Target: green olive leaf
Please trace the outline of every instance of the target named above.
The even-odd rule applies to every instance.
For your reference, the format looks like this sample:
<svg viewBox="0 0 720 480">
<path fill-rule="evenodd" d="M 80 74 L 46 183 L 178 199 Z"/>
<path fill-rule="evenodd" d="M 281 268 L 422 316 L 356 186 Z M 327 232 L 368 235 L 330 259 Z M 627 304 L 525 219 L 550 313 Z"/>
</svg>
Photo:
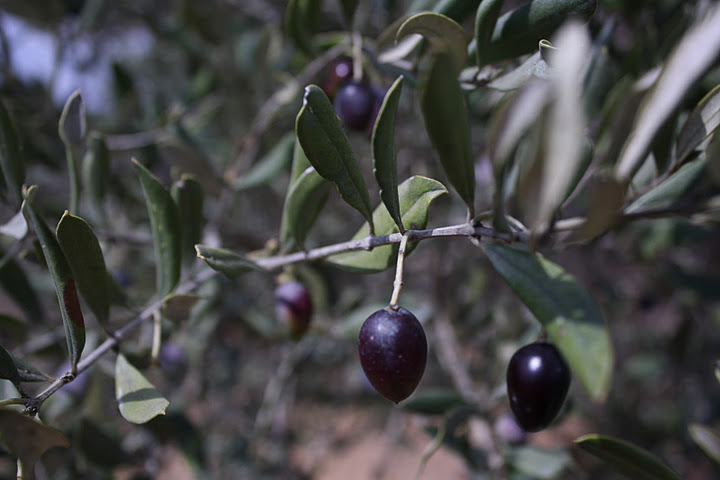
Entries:
<svg viewBox="0 0 720 480">
<path fill-rule="evenodd" d="M 0 379 L 6 379 L 13 383 L 17 390 L 22 394 L 23 390 L 21 384 L 21 378 L 16 364 L 13 357 L 7 351 L 4 347 L 0 346 Z"/>
<path fill-rule="evenodd" d="M 720 124 L 720 84 L 709 92 L 697 105 L 685 122 L 676 140 L 676 152 L 674 165 L 682 164 L 692 152 L 716 130 Z"/>
<path fill-rule="evenodd" d="M 597 0 L 532 0 L 504 14 L 494 22 L 494 28 L 490 41 L 481 52 L 475 52 L 478 46 L 477 41 L 473 42 L 470 48 L 471 52 L 481 55 L 485 64 L 516 57 L 537 50 L 540 40 L 552 37 L 553 33 L 563 24 L 571 18 L 587 21 L 594 14 L 597 4 Z"/>
<path fill-rule="evenodd" d="M 698 158 L 685 164 L 673 174 L 653 188 L 635 200 L 623 210 L 625 214 L 636 214 L 647 211 L 668 207 L 690 189 L 690 188 L 701 176 L 704 171 L 707 164 L 707 156 L 703 154 Z"/>
<path fill-rule="evenodd" d="M 168 400 L 150 383 L 142 373 L 129 363 L 124 355 L 118 354 L 115 367 L 116 397 L 121 415 L 129 422 L 137 424 L 146 423 L 158 415 L 164 415 L 169 404 Z"/>
<path fill-rule="evenodd" d="M 190 264 L 196 257 L 194 246 L 201 241 L 204 222 L 204 193 L 203 188 L 199 181 L 193 176 L 188 174 L 183 174 L 181 179 L 175 182 L 171 189 L 171 195 L 176 205 L 180 219 L 182 234 L 182 250 L 183 260 L 186 264 Z"/>
<path fill-rule="evenodd" d="M 79 292 L 96 318 L 99 324 L 104 327 L 108 327 L 110 304 L 110 293 L 109 276 L 99 242 L 92 229 L 83 218 L 71 215 L 66 211 L 57 226 L 56 233 L 58 243 L 69 264 Z"/>
<path fill-rule="evenodd" d="M 430 205 L 434 199 L 446 193 L 446 188 L 439 182 L 429 178 L 418 176 L 413 176 L 400 184 L 398 189 L 402 222 L 406 229 L 422 229 L 426 227 Z M 355 251 L 335 255 L 329 258 L 327 262 L 340 268 L 361 273 L 372 273 L 385 270 L 396 263 L 398 244 L 377 247 L 370 251 Z M 400 232 L 384 204 L 380 204 L 376 209 L 373 215 L 377 230 L 376 235 L 387 235 Z M 353 237 L 354 241 L 369 236 L 369 229 L 366 222 Z M 407 256 L 417 244 L 409 242 Z"/>
<path fill-rule="evenodd" d="M 575 444 L 581 449 L 599 458 L 618 472 L 633 480 L 682 480 L 680 475 L 651 453 L 631 443 L 608 436 L 596 434 L 589 434 L 576 439 Z"/>
<path fill-rule="evenodd" d="M 182 228 L 177 207 L 170 193 L 154 175 L 135 159 L 133 159 L 133 164 L 141 182 L 145 196 L 148 213 L 150 218 L 153 235 L 156 263 L 156 282 L 159 295 L 163 298 L 174 289 L 178 282 L 180 277 L 182 261 Z"/>
<path fill-rule="evenodd" d="M 231 278 L 235 277 L 253 270 L 261 271 L 263 269 L 255 263 L 239 254 L 226 249 L 215 248 L 202 245 L 196 245 L 195 247 L 198 257 L 203 260 L 213 269 Z"/>
<path fill-rule="evenodd" d="M 22 187 L 25 181 L 25 163 L 21 154 L 19 136 L 15 125 L 2 101 L 0 101 L 0 168 L 7 188 L 13 201 L 15 206 L 19 205 L 22 201 Z"/>
<path fill-rule="evenodd" d="M 430 44 L 432 50 L 437 53 L 446 52 L 450 54 L 455 62 L 456 69 L 461 69 L 466 63 L 468 38 L 464 29 L 454 20 L 444 15 L 431 12 L 423 12 L 410 17 L 401 25 L 396 34 L 396 41 L 400 41 L 411 34 L 419 34 L 426 38 Z"/>
<path fill-rule="evenodd" d="M 27 190 L 25 200 L 22 206 L 22 210 L 28 221 L 33 228 L 42 248 L 42 253 L 45 259 L 53 281 L 59 303 L 65 329 L 70 358 L 71 370 L 75 371 L 85 344 L 85 325 L 76 287 L 71 268 L 54 234 L 37 211 L 33 202 L 38 187 L 32 186 Z"/>
<path fill-rule="evenodd" d="M 720 6 L 715 6 L 691 27 L 680 41 L 664 64 L 660 75 L 646 96 L 635 119 L 633 128 L 616 164 L 615 174 L 619 181 L 630 181 L 650 151 L 651 144 L 660 128 L 684 98 L 688 90 L 713 63 L 720 51 L 720 37 L 717 26 L 720 22 Z"/>
<path fill-rule="evenodd" d="M 302 107 L 296 119 L 296 131 L 298 140 L 311 164 L 321 176 L 335 184 L 341 197 L 370 223 L 370 233 L 374 232 L 372 216 L 372 208 L 366 184 L 351 148 L 346 134 L 336 115 L 332 105 L 323 90 L 313 84 L 305 88 Z"/>
<path fill-rule="evenodd" d="M 309 231 L 326 202 L 330 192 L 332 184 L 320 176 L 311 165 L 294 181 L 289 189 L 286 197 L 282 215 L 280 235 L 280 240 L 284 250 L 288 250 L 295 246 L 303 248 L 306 237 Z"/>
<path fill-rule="evenodd" d="M 240 191 L 254 188 L 266 184 L 285 170 L 293 157 L 293 152 L 295 143 L 295 134 L 292 132 L 283 136 L 270 151 L 266 154 L 246 172 L 239 177 L 233 186 L 235 190 Z"/>
<path fill-rule="evenodd" d="M 398 192 L 397 163 L 394 143 L 395 133 L 395 118 L 401 94 L 403 77 L 399 76 L 386 94 L 380 109 L 373 129 L 371 141 L 375 177 L 380 187 L 380 196 L 389 213 L 402 233 L 404 232 L 400 211 Z"/>
<path fill-rule="evenodd" d="M 110 153 L 103 135 L 94 132 L 90 137 L 88 146 L 83 159 L 81 172 L 83 180 L 83 184 L 95 208 L 103 201 L 107 187 L 110 181 Z"/>
<path fill-rule="evenodd" d="M 448 179 L 456 191 L 467 205 L 470 218 L 474 217 L 475 171 L 467 109 L 458 79 L 459 72 L 449 53 L 441 52 L 430 57 L 423 65 L 420 75 L 419 98 L 426 129 Z"/>
<path fill-rule="evenodd" d="M 558 265 L 537 254 L 498 244 L 481 243 L 483 250 L 497 272 L 508 284 L 544 327 L 550 339 L 559 349 L 587 392 L 596 400 L 603 400 L 609 391 L 613 362 L 613 351 L 610 336 L 599 306 L 582 285 Z"/>
<path fill-rule="evenodd" d="M 51 382 L 55 380 L 54 378 L 44 373 L 35 367 L 27 363 L 21 359 L 14 356 L 11 356 L 14 362 L 21 382 Z"/>
<path fill-rule="evenodd" d="M 485 0 L 481 1 L 476 12 L 475 23 L 475 38 L 476 60 L 477 66 L 480 68 L 488 64 L 488 57 L 490 42 L 492 38 L 495 26 L 499 17 L 504 1 L 502 0 Z"/>
<path fill-rule="evenodd" d="M 314 54 L 315 49 L 312 43 L 312 37 L 318 25 L 319 16 L 322 4 L 321 0 L 289 0 L 285 14 L 285 26 L 286 30 L 297 46 L 299 48 L 307 54 Z"/>
<path fill-rule="evenodd" d="M 85 107 L 79 90 L 75 90 L 68 98 L 65 104 L 60 117 L 58 131 L 61 139 L 66 145 L 81 146 L 85 138 L 87 121 Z"/>
</svg>

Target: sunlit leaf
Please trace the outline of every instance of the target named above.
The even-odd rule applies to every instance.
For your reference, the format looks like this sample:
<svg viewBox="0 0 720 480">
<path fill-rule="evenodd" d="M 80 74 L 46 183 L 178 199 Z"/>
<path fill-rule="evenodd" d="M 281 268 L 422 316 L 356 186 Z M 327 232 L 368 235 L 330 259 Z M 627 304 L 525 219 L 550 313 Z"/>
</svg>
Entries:
<svg viewBox="0 0 720 480">
<path fill-rule="evenodd" d="M 346 134 L 336 115 L 332 105 L 322 89 L 314 85 L 309 85 L 305 90 L 302 107 L 296 119 L 296 129 L 297 137 L 308 159 L 318 173 L 324 178 L 334 183 L 343 199 L 360 213 L 371 225 L 372 233 L 372 209 L 366 184 L 351 148 Z"/>
<path fill-rule="evenodd" d="M 57 239 L 71 269 L 78 291 L 102 326 L 107 326 L 109 319 L 110 296 L 109 277 L 99 242 L 92 229 L 83 218 L 71 215 L 66 211 L 57 226 L 56 231 Z"/>
<path fill-rule="evenodd" d="M 675 164 L 683 163 L 687 156 L 715 131 L 720 124 L 720 85 L 718 85 L 706 95 L 698 104 L 686 121 L 676 140 L 676 147 Z"/>
<path fill-rule="evenodd" d="M 182 261 L 182 230 L 178 211 L 172 196 L 153 174 L 133 158 L 133 164 L 140 179 L 145 195 L 147 208 L 151 223 L 155 248 L 156 268 L 156 284 L 159 295 L 164 296 L 171 292 L 179 281 Z"/>
<path fill-rule="evenodd" d="M 371 140 L 374 170 L 375 177 L 380 187 L 380 196 L 389 213 L 402 232 L 404 232 L 401 217 L 399 203 L 396 153 L 394 145 L 395 131 L 395 118 L 401 94 L 403 77 L 401 75 L 393 84 L 386 94 L 380 109 L 374 126 Z"/>
<path fill-rule="evenodd" d="M 7 235 L 18 240 L 23 239 L 27 233 L 28 229 L 27 221 L 21 211 L 19 211 L 9 219 L 6 223 L 0 226 L 0 233 Z"/>
<path fill-rule="evenodd" d="M 0 101 L 0 169 L 10 195 L 16 206 L 20 204 L 22 200 L 22 186 L 25 181 L 25 164 L 21 153 L 18 133 L 16 127 L 2 101 Z"/>
<path fill-rule="evenodd" d="M 293 245 L 303 248 L 306 237 L 309 231 L 326 202 L 330 192 L 332 184 L 321 177 L 311 165 L 293 182 L 288 191 L 283 210 L 281 223 L 280 238 L 281 243 L 285 249 L 289 249 Z"/>
<path fill-rule="evenodd" d="M 433 200 L 447 191 L 443 185 L 435 180 L 419 176 L 414 176 L 400 184 L 399 188 L 400 210 L 403 224 L 406 229 L 421 229 L 426 228 L 429 208 Z M 348 270 L 363 273 L 369 273 L 383 271 L 396 263 L 398 244 L 377 247 L 370 251 L 353 251 L 332 256 L 328 259 L 328 263 Z M 398 228 L 383 203 L 376 208 L 373 214 L 377 230 L 376 235 L 386 235 L 399 232 Z M 352 238 L 359 239 L 367 237 L 369 233 L 368 225 L 364 224 Z M 415 243 L 409 243 L 406 255 L 414 248 Z"/>
<path fill-rule="evenodd" d="M 292 158 L 295 141 L 295 133 L 291 132 L 282 137 L 269 152 L 265 155 L 251 168 L 246 172 L 240 175 L 234 185 L 235 190 L 244 190 L 254 188 L 267 183 L 285 170 Z"/>
<path fill-rule="evenodd" d="M 11 455 L 21 460 L 25 469 L 25 480 L 31 480 L 34 476 L 34 468 L 36 463 L 47 450 L 56 447 L 70 447 L 69 441 L 65 435 L 56 429 L 48 427 L 38 421 L 13 410 L 5 409 L 0 409 L 0 441 Z"/>
<path fill-rule="evenodd" d="M 704 72 L 712 65 L 720 51 L 720 31 L 717 27 L 720 22 L 720 6 L 715 6 L 686 33 L 663 66 L 662 72 L 644 101 L 635 121 L 632 133 L 625 145 L 616 166 L 615 174 L 619 180 L 630 180 L 648 153 L 653 139 L 661 126 L 684 98 L 687 91 Z"/>
<path fill-rule="evenodd" d="M 131 423 L 142 424 L 147 422 L 158 415 L 164 415 L 169 403 L 143 375 L 140 371 L 130 364 L 124 355 L 118 354 L 115 367 L 116 397 L 121 415 Z"/>
<path fill-rule="evenodd" d="M 613 350 L 609 333 L 599 306 L 582 285 L 558 265 L 547 260 L 538 254 L 498 244 L 482 243 L 482 248 L 495 269 L 536 317 L 546 330 L 551 341 L 559 348 L 572 370 L 588 393 L 596 400 L 604 399 L 609 390 L 613 364 Z"/>
<path fill-rule="evenodd" d="M 695 423 L 688 426 L 690 435 L 698 446 L 716 463 L 720 464 L 720 432 L 717 430 L 704 425 Z"/>
<path fill-rule="evenodd" d="M 589 434 L 575 440 L 575 444 L 583 450 L 601 459 L 618 472 L 633 480 L 681 480 L 680 475 L 651 453 L 631 443 L 611 437 L 597 434 Z"/>
<path fill-rule="evenodd" d="M 546 79 L 550 77 L 551 68 L 541 56 L 539 52 L 537 52 L 526 59 L 521 65 L 494 79 L 487 86 L 499 91 L 509 91 L 516 90 L 527 84 L 532 78 Z"/>
<path fill-rule="evenodd" d="M 210 247 L 202 245 L 195 245 L 197 256 L 208 264 L 212 269 L 224 274 L 231 278 L 235 277 L 253 270 L 261 270 L 263 269 L 250 260 L 230 250 Z"/>
<path fill-rule="evenodd" d="M 474 162 L 466 104 L 458 80 L 459 71 L 448 53 L 441 52 L 434 55 L 425 63 L 421 72 L 418 95 L 426 129 L 448 179 L 454 188 L 467 205 L 470 217 L 474 216 L 474 205 L 475 183 Z"/>
<path fill-rule="evenodd" d="M 683 165 L 680 169 L 665 180 L 638 198 L 624 209 L 624 213 L 628 214 L 657 209 L 667 207 L 680 198 L 694 183 L 701 175 L 705 169 L 706 163 L 706 158 L 704 154 L 701 157 Z"/>
<path fill-rule="evenodd" d="M 466 64 L 468 36 L 464 29 L 454 20 L 444 15 L 431 12 L 423 12 L 410 17 L 399 27 L 395 40 L 400 41 L 409 35 L 418 34 L 426 38 L 435 52 L 448 52 L 455 61 L 456 70 L 461 68 Z"/>
<path fill-rule="evenodd" d="M 557 478 L 563 471 L 571 465 L 572 461 L 570 454 L 565 449 L 551 450 L 547 450 L 529 445 L 521 445 L 511 449 L 507 457 L 507 463 L 519 472 L 523 473 L 537 479 L 545 479 L 549 480 Z"/>
<path fill-rule="evenodd" d="M 85 344 L 85 325 L 76 287 L 71 268 L 54 234 L 36 210 L 32 200 L 38 188 L 34 186 L 28 189 L 22 210 L 35 232 L 42 248 L 42 252 L 52 277 L 59 303 L 64 325 L 70 358 L 71 370 L 75 370 Z"/>
</svg>

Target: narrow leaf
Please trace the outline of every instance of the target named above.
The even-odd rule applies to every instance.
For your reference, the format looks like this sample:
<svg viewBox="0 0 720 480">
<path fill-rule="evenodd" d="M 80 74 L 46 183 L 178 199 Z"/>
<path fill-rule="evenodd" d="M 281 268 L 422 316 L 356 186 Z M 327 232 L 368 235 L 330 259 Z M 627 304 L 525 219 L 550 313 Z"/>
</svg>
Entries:
<svg viewBox="0 0 720 480">
<path fill-rule="evenodd" d="M 619 180 L 630 180 L 648 154 L 651 143 L 658 130 L 684 98 L 687 91 L 695 82 L 712 64 L 720 51 L 720 31 L 717 27 L 720 22 L 720 5 L 713 8 L 685 34 L 664 65 L 660 76 L 647 96 L 636 118 L 632 133 L 624 147 L 616 167 L 615 174 Z"/>
<path fill-rule="evenodd" d="M 477 8 L 475 22 L 475 37 L 476 59 L 477 66 L 481 68 L 489 63 L 490 42 L 499 16 L 504 2 L 503 0 L 483 0 Z"/>
<path fill-rule="evenodd" d="M 519 66 L 505 74 L 492 80 L 487 87 L 500 91 L 509 91 L 516 90 L 527 84 L 532 78 L 546 79 L 550 77 L 551 68 L 545 60 L 541 57 L 540 52 L 537 52 L 529 57 Z"/>
<path fill-rule="evenodd" d="M 353 19 L 356 9 L 359 3 L 359 0 L 340 0 L 340 2 L 345 20 L 347 24 L 347 26 L 352 27 Z"/>
<path fill-rule="evenodd" d="M 332 184 L 321 177 L 311 165 L 297 179 L 291 186 L 288 191 L 283 210 L 281 223 L 280 240 L 284 250 L 288 250 L 295 246 L 303 248 L 306 237 L 328 198 Z"/>
<path fill-rule="evenodd" d="M 400 41 L 411 34 L 419 34 L 426 38 L 430 44 L 432 50 L 436 53 L 448 52 L 454 60 L 457 71 L 466 65 L 468 39 L 465 30 L 454 20 L 444 15 L 431 12 L 424 12 L 409 17 L 400 27 L 396 35 L 396 41 Z"/>
<path fill-rule="evenodd" d="M 295 133 L 291 132 L 282 137 L 273 148 L 246 172 L 240 176 L 234 184 L 234 188 L 239 191 L 253 188 L 264 185 L 284 171 L 293 157 L 293 151 L 295 143 Z"/>
<path fill-rule="evenodd" d="M 19 240 L 23 239 L 26 235 L 28 230 L 27 222 L 23 216 L 22 211 L 19 211 L 9 219 L 6 223 L 0 226 L 0 233 L 4 234 Z"/>
<path fill-rule="evenodd" d="M 599 175 L 594 181 L 589 207 L 586 216 L 586 221 L 582 227 L 577 233 L 573 235 L 572 240 L 576 242 L 584 242 L 595 238 L 603 233 L 616 222 L 621 211 L 622 207 L 625 202 L 626 190 L 625 184 L 619 182 L 614 178 L 605 178 Z"/>
<path fill-rule="evenodd" d="M 542 234 L 548 229 L 557 210 L 567 197 L 567 192 L 580 167 L 583 155 L 585 121 L 582 101 L 581 82 L 586 59 L 589 54 L 589 37 L 584 26 L 576 23 L 569 23 L 558 32 L 556 42 L 558 49 L 554 54 L 556 68 L 554 68 L 551 76 L 553 93 L 553 100 L 550 105 L 546 133 L 543 137 L 542 153 L 535 162 L 541 162 L 535 167 L 538 172 L 538 196 L 532 199 L 525 210 L 530 228 Z"/>
<path fill-rule="evenodd" d="M 12 356 L 6 351 L 4 347 L 0 346 L 0 379 L 4 379 L 8 380 L 22 393 L 21 379 L 15 362 Z"/>
<path fill-rule="evenodd" d="M 63 108 L 59 122 L 59 135 L 61 139 L 66 145 L 79 146 L 83 143 L 86 132 L 86 113 L 84 104 L 79 90 L 75 90 L 68 98 Z"/>
<path fill-rule="evenodd" d="M 199 181 L 193 176 L 188 174 L 184 174 L 179 181 L 175 182 L 171 189 L 171 195 L 176 205 L 181 224 L 182 236 L 182 245 L 183 259 L 187 265 L 196 259 L 194 245 L 200 242 L 202 235 L 204 220 L 204 193 L 203 188 Z"/>
<path fill-rule="evenodd" d="M 676 140 L 676 147 L 675 164 L 682 164 L 688 156 L 694 150 L 720 126 L 720 84 L 709 92 L 698 104 L 686 121 Z"/>
<path fill-rule="evenodd" d="M 85 344 L 85 324 L 71 268 L 54 234 L 36 210 L 32 200 L 38 187 L 33 186 L 27 192 L 22 208 L 24 214 L 33 228 L 42 248 L 42 252 L 52 277 L 60 307 L 65 329 L 72 371 L 75 371 Z"/>
<path fill-rule="evenodd" d="M 263 269 L 250 260 L 236 253 L 226 249 L 215 248 L 202 245 L 196 245 L 197 256 L 203 260 L 213 269 L 228 276 L 226 277 L 233 278 L 250 271 L 257 270 L 259 271 Z"/>
<path fill-rule="evenodd" d="M 155 176 L 134 158 L 133 163 L 141 182 L 145 196 L 153 233 L 156 262 L 156 284 L 159 295 L 163 297 L 172 291 L 179 281 L 181 269 L 182 249 L 182 233 L 180 220 L 177 208 L 171 195 Z"/>
<path fill-rule="evenodd" d="M 400 210 L 403 224 L 406 229 L 424 229 L 427 224 L 429 208 L 433 200 L 447 192 L 444 186 L 435 180 L 419 176 L 414 176 L 400 184 L 399 188 Z M 377 247 L 370 251 L 357 251 L 334 255 L 328 259 L 328 263 L 344 269 L 361 273 L 371 273 L 385 270 L 396 263 L 398 244 Z M 386 235 L 400 232 L 383 203 L 376 208 L 373 214 L 377 230 L 376 235 Z M 356 240 L 367 237 L 369 233 L 368 225 L 364 224 L 352 238 Z M 414 249 L 416 243 L 409 243 L 406 256 Z"/>
<path fill-rule="evenodd" d="M 306 87 L 302 107 L 296 119 L 296 131 L 298 139 L 309 161 L 321 176 L 335 184 L 342 198 L 362 215 L 370 224 L 372 233 L 374 229 L 372 223 L 372 209 L 366 184 L 352 151 L 346 134 L 336 115 L 332 105 L 323 90 L 314 85 Z"/>
<path fill-rule="evenodd" d="M 106 190 L 110 180 L 110 153 L 104 138 L 100 133 L 93 133 L 90 138 L 88 147 L 82 161 L 82 174 L 83 184 L 96 211 L 104 198 Z"/>
<path fill-rule="evenodd" d="M 314 53 L 315 49 L 312 44 L 312 37 L 317 27 L 321 5 L 321 0 L 290 0 L 286 9 L 285 18 L 285 27 L 296 46 L 308 54 Z"/>
<path fill-rule="evenodd" d="M 403 77 L 401 75 L 393 84 L 386 94 L 378 114 L 373 130 L 371 139 L 374 170 L 375 177 L 380 187 L 380 196 L 389 213 L 402 233 L 404 229 L 402 222 L 399 203 L 396 152 L 394 147 L 395 129 L 395 118 L 401 94 Z"/>
<path fill-rule="evenodd" d="M 110 297 L 109 276 L 98 240 L 90 226 L 82 218 L 71 215 L 66 211 L 57 226 L 56 233 L 58 242 L 68 262 L 80 294 L 101 325 L 107 328 L 109 319 Z"/>
<path fill-rule="evenodd" d="M 612 373 L 613 355 L 611 340 L 599 306 L 586 290 L 569 274 L 556 264 L 545 259 L 540 255 L 497 244 L 482 243 L 482 248 L 496 270 L 545 328 L 551 340 L 560 350 L 587 392 L 596 400 L 602 400 L 608 393 Z"/>
<path fill-rule="evenodd" d="M 22 200 L 22 186 L 25 181 L 25 164 L 21 155 L 19 137 L 16 127 L 2 101 L 0 101 L 0 168 L 10 195 L 16 206 L 20 204 Z"/>
<path fill-rule="evenodd" d="M 697 159 L 683 165 L 680 169 L 665 180 L 638 198 L 625 208 L 624 213 L 637 213 L 667 207 L 671 205 L 683 195 L 701 176 L 704 171 L 707 163 L 705 154 Z"/>
<path fill-rule="evenodd" d="M 44 313 L 41 302 L 33 286 L 30 282 L 25 272 L 14 259 L 8 258 L 0 268 L 0 285 L 5 291 L 17 304 L 22 310 L 26 317 L 33 322 L 38 322 L 44 318 Z M 7 255 L 0 248 L 0 255 Z"/>
<path fill-rule="evenodd" d="M 716 463 L 720 464 L 720 433 L 718 430 L 696 423 L 689 426 L 689 432 L 692 438 L 695 442 L 703 451 L 710 458 Z"/>
<path fill-rule="evenodd" d="M 458 80 L 458 70 L 449 54 L 440 53 L 432 56 L 424 66 L 420 80 L 419 96 L 421 108 L 427 131 L 449 181 L 468 207 L 469 217 L 474 216 L 474 198 L 475 182 L 474 163 L 467 109 Z"/>
<path fill-rule="evenodd" d="M 304 173 L 307 168 L 312 166 L 305 153 L 299 141 L 296 140 L 294 144 L 292 165 L 290 177 L 289 186 L 292 186 L 299 177 Z"/>
<path fill-rule="evenodd" d="M 681 480 L 680 475 L 651 453 L 631 443 L 608 436 L 593 434 L 580 437 L 574 443 L 583 450 L 601 459 L 618 472 L 633 480 Z"/>
<path fill-rule="evenodd" d="M 571 18 L 587 21 L 594 14 L 597 4 L 597 0 L 533 0 L 522 5 L 515 9 L 508 12 L 496 20 L 490 44 L 485 50 L 484 61 L 490 63 L 519 56 L 536 50 L 540 40 L 550 38 L 559 27 Z"/>
<path fill-rule="evenodd" d="M 128 362 L 124 355 L 118 354 L 115 367 L 116 397 L 121 415 L 129 422 L 137 424 L 143 424 L 159 415 L 164 415 L 169 403 L 142 374 L 141 372 Z"/>
<path fill-rule="evenodd" d="M 25 479 L 30 480 L 34 478 L 34 468 L 36 463 L 47 450 L 56 447 L 70 448 L 70 442 L 64 434 L 14 410 L 0 409 L 0 438 L 6 449 L 15 457 L 21 460 L 25 469 Z"/>
<path fill-rule="evenodd" d="M 35 367 L 18 358 L 13 356 L 13 360 L 17 369 L 21 382 L 51 382 L 55 380 L 54 378 L 42 372 Z"/>
</svg>

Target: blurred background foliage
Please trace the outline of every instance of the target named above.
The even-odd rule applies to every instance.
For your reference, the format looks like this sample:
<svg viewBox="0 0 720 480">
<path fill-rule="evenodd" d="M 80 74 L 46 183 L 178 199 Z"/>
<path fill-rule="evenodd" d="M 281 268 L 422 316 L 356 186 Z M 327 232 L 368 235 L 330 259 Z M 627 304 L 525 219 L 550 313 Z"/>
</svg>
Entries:
<svg viewBox="0 0 720 480">
<path fill-rule="evenodd" d="M 504 368 L 512 352 L 538 335 L 537 323 L 490 267 L 480 250 L 462 238 L 427 241 L 406 263 L 403 302 L 426 326 L 430 347 L 429 365 L 417 394 L 443 389 L 489 406 L 477 415 L 455 410 L 453 421 L 392 406 L 370 388 L 357 361 L 356 337 L 363 319 L 390 299 L 393 271 L 361 277 L 313 263 L 292 270 L 310 287 L 317 311 L 310 334 L 298 343 L 288 340 L 274 316 L 274 276 L 254 273 L 234 280 L 215 278 L 198 290 L 204 297 L 184 323 L 167 325 L 159 367 L 149 366 L 147 374 L 170 401 L 169 413 L 140 427 L 125 423 L 116 411 L 111 360 L 103 360 L 48 401 L 40 416 L 69 435 L 73 448 L 50 450 L 37 470 L 37 478 L 413 478 L 433 431 L 457 423 L 447 443 L 455 452 L 442 451 L 428 461 L 424 478 L 619 478 L 604 465 L 570 446 L 573 438 L 596 431 L 631 440 L 661 457 L 688 479 L 716 479 L 720 472 L 691 439 L 687 427 L 694 422 L 719 427 L 720 388 L 713 372 L 720 342 L 720 232 L 716 225 L 679 217 L 633 222 L 582 246 L 548 248 L 543 253 L 575 275 L 603 307 L 617 352 L 612 393 L 604 404 L 592 403 L 575 387 L 565 414 L 555 427 L 517 443 L 507 425 L 508 406 L 504 394 Z M 42 186 L 38 201 L 48 219 L 58 219 L 67 207 L 68 190 L 64 146 L 56 133 L 60 109 L 72 90 L 81 89 L 91 130 L 103 133 L 111 154 L 109 182 L 102 206 L 84 197 L 80 211 L 100 236 L 108 266 L 127 297 L 113 309 L 111 324 L 119 328 L 149 300 L 154 288 L 154 269 L 149 224 L 141 190 L 129 161 L 134 155 L 166 184 L 189 172 L 205 189 L 205 241 L 244 252 L 271 249 L 278 236 L 292 149 L 279 152 L 283 168 L 253 187 L 234 192 L 229 187 L 268 155 L 293 128 L 303 89 L 267 101 L 307 73 L 312 58 L 296 47 L 284 29 L 286 2 L 227 0 L 127 0 L 0 0 L 0 96 L 18 127 L 30 182 Z M 588 26 L 595 37 L 612 23 L 607 49 L 606 92 L 626 74 L 635 79 L 662 62 L 700 9 L 714 2 L 602 0 Z M 20 261 L 37 293 L 38 311 L 31 312 L 4 295 L 0 342 L 14 354 L 58 375 L 63 372 L 64 340 L 49 279 L 29 244 Z M 430 1 L 375 0 L 359 3 L 352 27 L 364 37 L 369 75 L 374 83 L 387 89 L 398 72 L 376 63 L 376 47 L 386 27 L 409 11 L 432 7 Z M 411 86 L 403 96 L 396 127 L 399 179 L 419 174 L 441 179 Z M 502 95 L 487 88 L 468 93 L 481 211 L 491 205 L 493 182 L 489 161 L 483 156 L 490 118 Z M 360 226 L 360 218 L 333 193 L 308 239 L 309 247 L 347 240 Z M 326 1 L 317 23 L 319 51 L 347 39 L 349 29 L 338 2 Z M 465 210 L 458 200 L 445 195 L 432 206 L 430 227 L 464 222 Z M 150 330 L 142 329 L 121 347 L 136 365 L 148 365 Z M 350 140 L 367 179 L 372 177 L 368 135 L 352 132 Z M 690 91 L 682 108 L 689 111 L 720 79 L 717 67 Z M 0 478 L 15 478 L 15 461 L 8 455 L 0 457 Z M 101 329 L 88 323 L 90 345 L 103 341 Z M 321 83 L 326 65 L 320 64 L 307 83 Z M 17 213 L 4 203 L 0 210 L 3 221 Z M 7 384 L 3 398 L 15 395 Z M 505 10 L 523 2 L 506 1 Z M 472 17 L 462 23 L 472 32 Z M 602 115 L 598 106 L 591 124 Z"/>
</svg>

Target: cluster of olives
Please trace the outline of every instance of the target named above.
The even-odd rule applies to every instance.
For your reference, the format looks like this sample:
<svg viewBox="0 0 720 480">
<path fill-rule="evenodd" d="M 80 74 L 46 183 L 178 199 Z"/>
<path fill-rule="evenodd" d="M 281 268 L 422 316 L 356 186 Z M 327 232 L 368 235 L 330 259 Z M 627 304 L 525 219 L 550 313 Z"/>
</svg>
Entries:
<svg viewBox="0 0 720 480">
<path fill-rule="evenodd" d="M 343 57 L 333 63 L 321 86 L 328 97 L 333 103 L 337 116 L 348 129 L 368 132 L 373 124 L 383 100 L 385 92 L 382 88 L 371 86 L 367 81 L 359 81 L 354 78 L 354 69 L 352 59 Z"/>
<path fill-rule="evenodd" d="M 362 325 L 358 339 L 358 352 L 361 365 L 370 383 L 381 395 L 395 403 L 403 401 L 413 393 L 423 376 L 427 360 L 427 339 L 422 325 L 410 311 L 398 306 L 389 306 L 372 313 Z M 536 432 L 549 426 L 557 416 L 561 409 L 570 386 L 571 376 L 567 363 L 554 345 L 541 341 L 524 346 L 513 355 L 509 362 L 506 375 L 507 388 L 511 409 L 518 425 L 527 432 Z M 304 285 L 297 281 L 289 281 L 279 285 L 275 292 L 276 315 L 286 324 L 289 336 L 295 339 L 301 338 L 309 328 L 313 310 L 311 296 Z"/>
</svg>

